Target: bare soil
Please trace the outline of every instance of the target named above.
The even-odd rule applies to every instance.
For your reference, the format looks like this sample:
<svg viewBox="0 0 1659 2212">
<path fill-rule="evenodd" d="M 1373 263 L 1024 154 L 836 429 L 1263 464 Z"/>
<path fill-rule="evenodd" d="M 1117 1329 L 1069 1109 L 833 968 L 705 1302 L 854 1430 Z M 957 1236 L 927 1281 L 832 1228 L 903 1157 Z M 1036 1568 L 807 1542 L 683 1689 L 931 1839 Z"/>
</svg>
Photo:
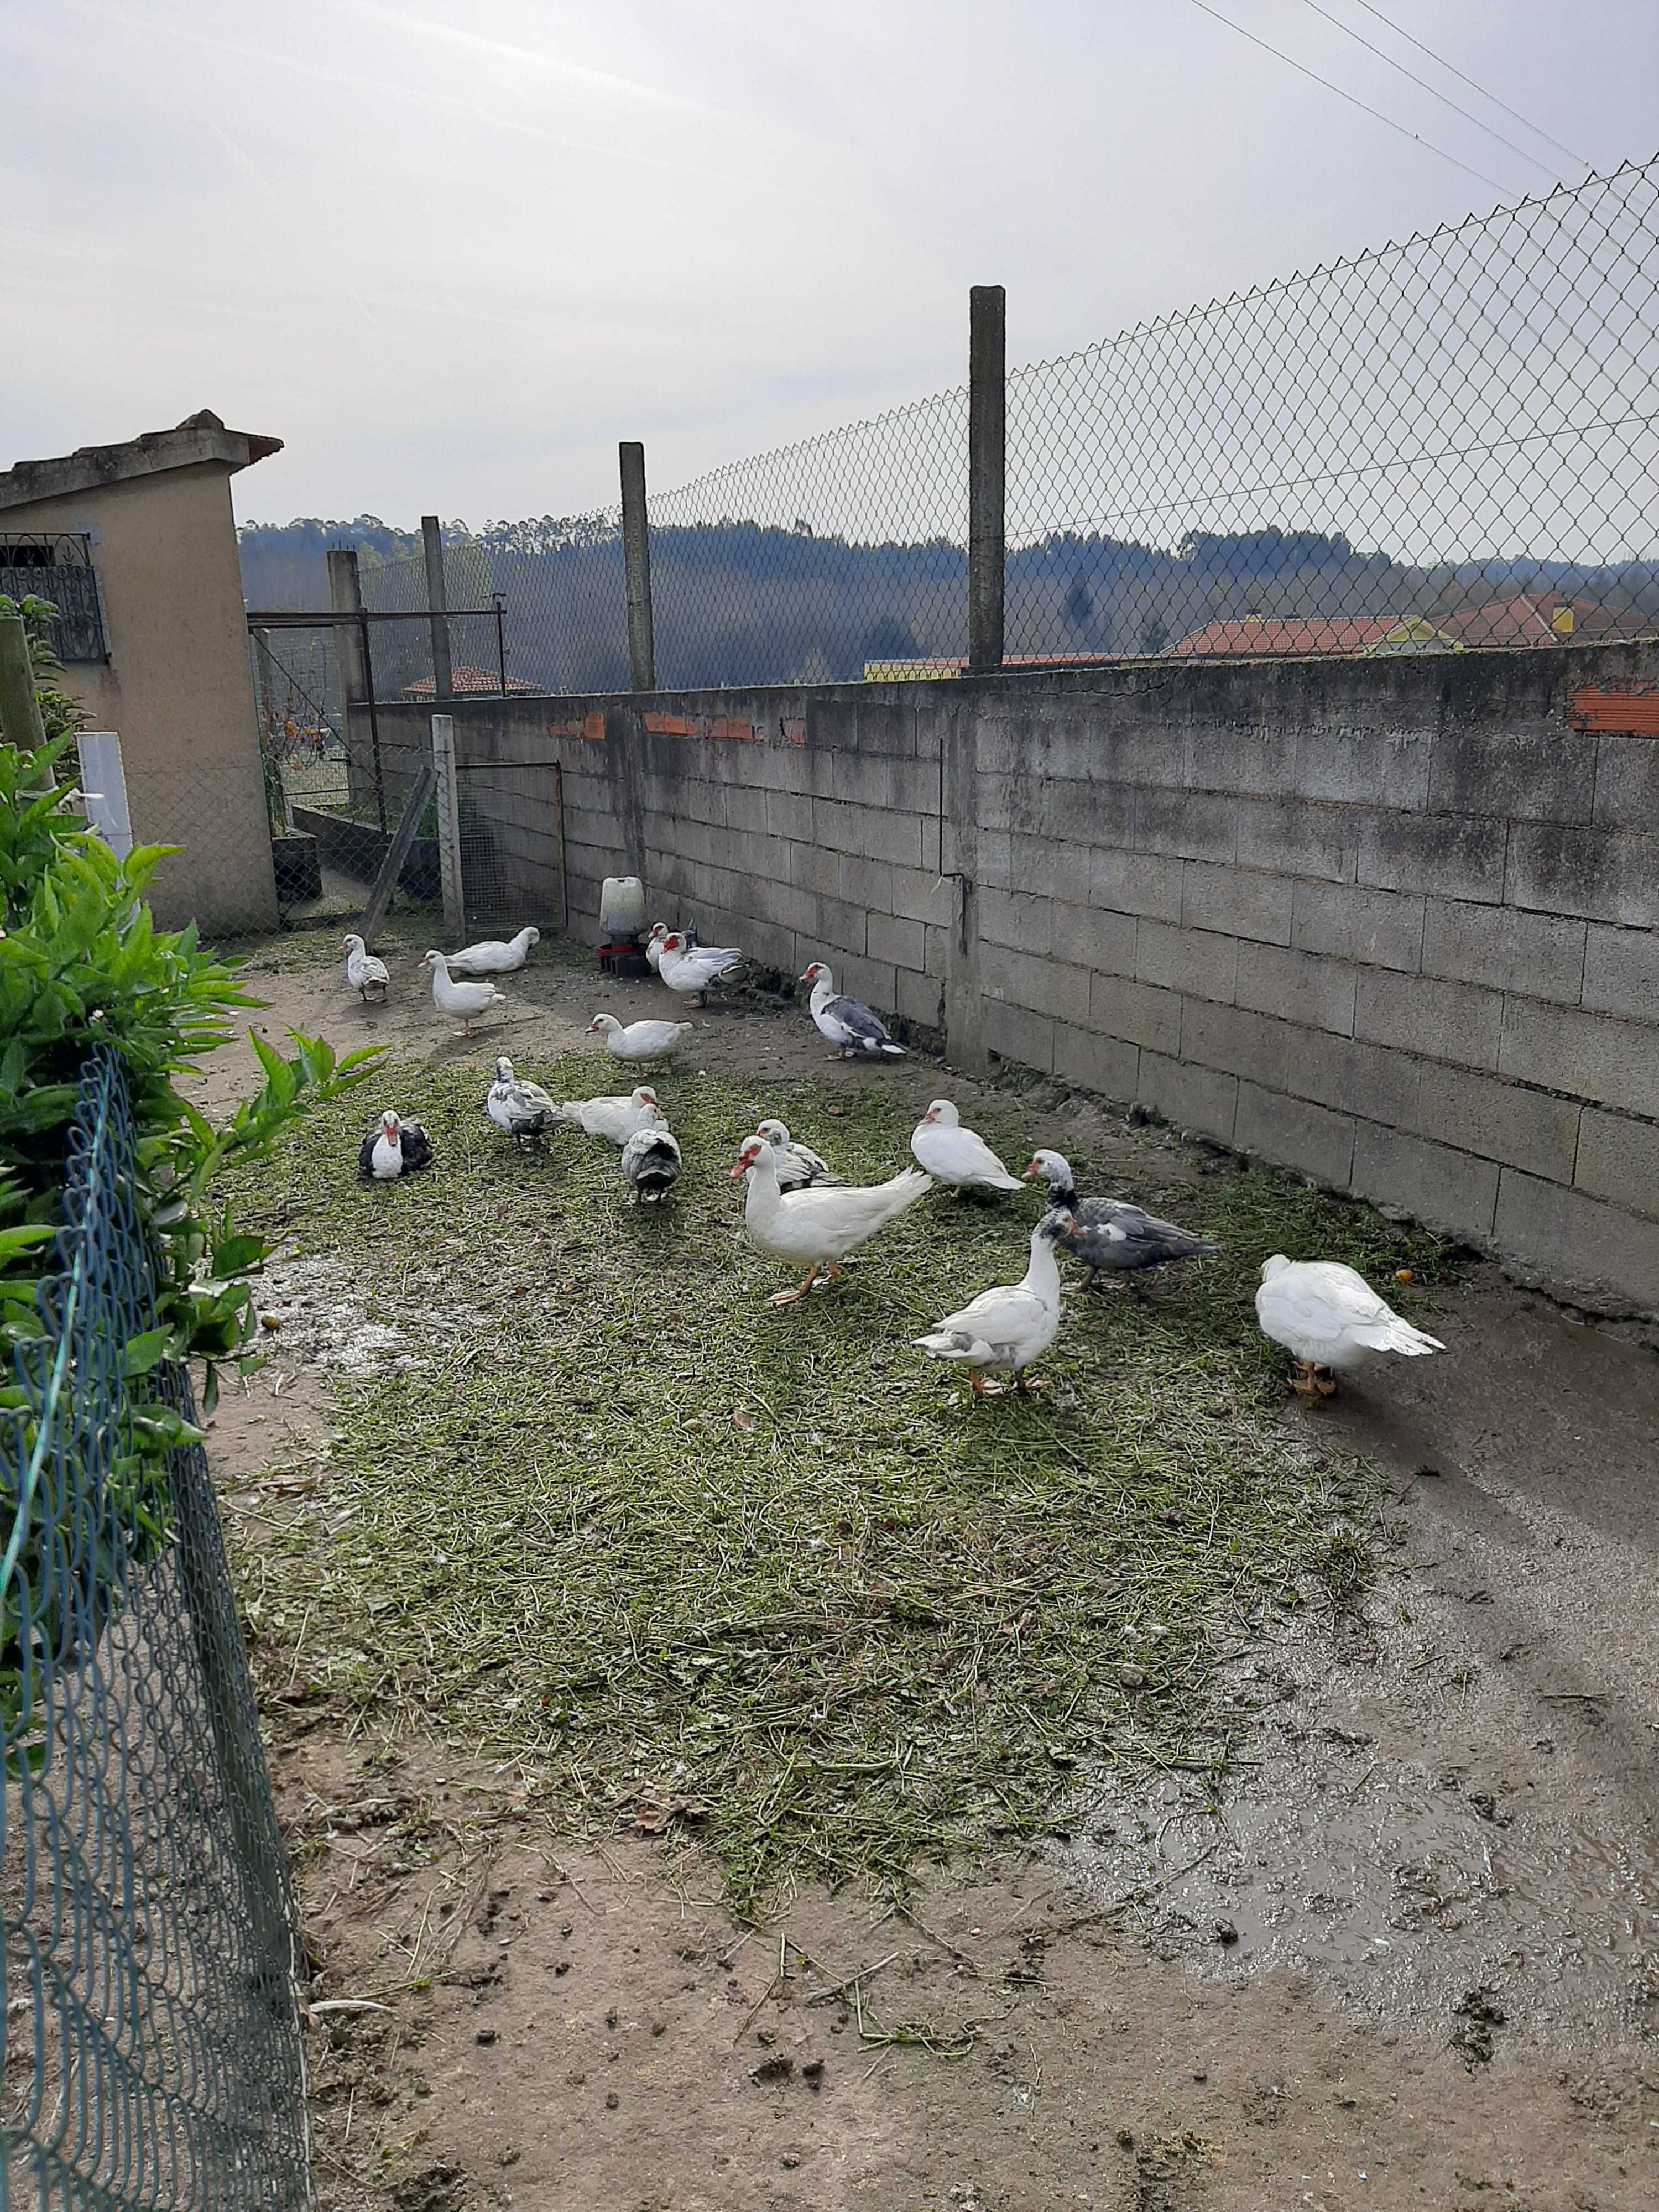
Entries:
<svg viewBox="0 0 1659 2212">
<path fill-rule="evenodd" d="M 387 2008 L 318 2012 L 309 2035 L 318 2199 L 325 2212 L 496 2205 L 624 2212 L 1093 2205 L 1123 2212 L 1243 2212 L 1278 2207 L 1640 2208 L 1659 2203 L 1659 1888 L 1653 1809 L 1659 1646 L 1654 1490 L 1659 1366 L 1640 1331 L 1596 1327 L 1474 1265 L 1440 1304 L 1446 1357 L 1383 1370 L 1328 1407 L 1285 1408 L 1381 1468 L 1399 1498 L 1400 1566 L 1346 1627 L 1286 1627 L 1277 1648 L 1241 1658 L 1236 1687 L 1243 1774 L 1215 1820 L 1174 1776 L 1161 1796 L 1095 1810 L 1067 1844 L 975 1875 L 927 1877 L 908 1911 L 849 1895 L 802 1894 L 779 1925 L 737 1927 L 684 1838 L 574 1851 L 529 1808 L 516 1779 L 454 1740 L 347 1736 L 306 1708 L 302 1668 L 258 1653 L 273 1772 L 314 1960 L 311 2002 L 365 2001 Z M 507 986 L 511 1003 L 465 1041 L 434 1017 L 409 947 L 394 951 L 392 1004 L 363 1010 L 344 991 L 331 950 L 300 937 L 256 954 L 262 1025 L 392 1044 L 401 1056 L 477 1062 L 569 1048 L 592 1011 L 661 1012 L 658 986 L 607 983 L 562 949 Z M 330 1416 L 324 1370 L 278 1337 L 272 1358 L 216 1415 L 211 1449 L 237 1544 L 250 1547 L 316 1470 Z M 1032 1138 L 1088 1163 L 1091 1182 L 1162 1201 L 1225 1161 L 1043 1085 L 1028 1095 Z M 709 1067 L 848 1080 L 800 1013 L 757 1003 L 699 1016 L 698 1057 Z M 944 1087 L 968 1106 L 976 1087 L 920 1058 L 892 1064 L 888 1079 L 919 1107 Z M 241 1048 L 222 1054 L 200 1091 L 210 1107 L 236 1094 L 248 1071 Z"/>
</svg>

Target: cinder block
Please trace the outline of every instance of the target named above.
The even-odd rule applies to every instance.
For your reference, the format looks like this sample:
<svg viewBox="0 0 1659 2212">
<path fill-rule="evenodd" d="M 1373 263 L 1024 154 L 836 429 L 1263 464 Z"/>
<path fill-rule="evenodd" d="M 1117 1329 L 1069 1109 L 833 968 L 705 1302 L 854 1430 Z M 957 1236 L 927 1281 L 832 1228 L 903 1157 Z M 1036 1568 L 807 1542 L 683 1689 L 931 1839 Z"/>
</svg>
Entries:
<svg viewBox="0 0 1659 2212">
<path fill-rule="evenodd" d="M 1035 838 L 1016 834 L 1011 837 L 1011 882 L 1018 887 L 1044 891 L 1053 897 L 1079 907 L 1092 903 L 1091 884 L 1094 850 L 1087 845 L 1058 840 Z"/>
<path fill-rule="evenodd" d="M 979 966 L 981 991 L 987 995 L 1006 1000 L 1083 1027 L 1089 1023 L 1090 978 L 1087 970 L 1058 961 L 986 943 L 981 945 Z"/>
<path fill-rule="evenodd" d="M 1097 782 L 1048 778 L 1034 786 L 1030 817 L 1036 835 L 1047 843 L 1121 846 L 1131 842 L 1135 795 L 1132 787 L 1105 781 Z"/>
<path fill-rule="evenodd" d="M 1589 823 L 1594 807 L 1597 741 L 1595 736 L 1571 732 L 1454 725 L 1444 728 L 1436 736 L 1429 804 L 1434 811 L 1505 816 L 1513 820 Z"/>
<path fill-rule="evenodd" d="M 1651 1121 L 1608 1114 L 1595 1108 L 1584 1108 L 1573 1181 L 1580 1188 L 1650 1218 L 1659 1218 L 1659 1126 Z"/>
<path fill-rule="evenodd" d="M 1186 931 L 1151 921 L 1142 921 L 1138 932 L 1136 975 L 1140 981 L 1230 1004 L 1235 999 L 1238 944 L 1232 937 L 1204 932 Z"/>
<path fill-rule="evenodd" d="M 1038 831 L 1036 792 L 1031 778 L 1023 774 L 987 773 L 982 767 L 976 779 L 976 820 L 981 830 L 999 830 L 1035 836 Z"/>
<path fill-rule="evenodd" d="M 936 1030 L 943 1026 L 943 994 L 941 983 L 937 978 L 902 968 L 897 970 L 898 1014 L 909 1021 Z"/>
<path fill-rule="evenodd" d="M 1332 720 L 1322 717 L 1298 731 L 1293 775 L 1288 787 L 1307 799 L 1420 811 L 1427 806 L 1432 752 L 1431 731 L 1425 726 L 1356 726 L 1344 720 Z"/>
<path fill-rule="evenodd" d="M 1643 1115 L 1651 1115 L 1659 1098 L 1659 1028 L 1513 996 L 1506 1003 L 1498 1067 L 1504 1075 Z"/>
<path fill-rule="evenodd" d="M 1431 900 L 1427 902 L 1422 957 L 1424 974 L 1481 983 L 1537 997 L 1577 1003 L 1583 974 L 1586 924 L 1581 920 L 1537 914 L 1512 908 Z"/>
<path fill-rule="evenodd" d="M 1522 823 L 1510 832 L 1506 896 L 1516 906 L 1643 928 L 1659 927 L 1659 836 L 1563 825 Z"/>
<path fill-rule="evenodd" d="M 1135 849 L 1170 858 L 1192 859 L 1231 863 L 1237 857 L 1239 803 L 1230 796 L 1192 793 L 1185 791 L 1140 787 L 1135 793 L 1133 835 Z"/>
<path fill-rule="evenodd" d="M 836 895 L 849 902 L 872 911 L 890 912 L 895 910 L 894 886 L 896 872 L 890 863 L 844 853 L 837 856 Z"/>
<path fill-rule="evenodd" d="M 1120 977 L 1096 972 L 1091 981 L 1089 1028 L 1097 1033 L 1149 1048 L 1172 1058 L 1181 1050 L 1182 1000 L 1176 992 L 1152 988 Z"/>
<path fill-rule="evenodd" d="M 1188 998 L 1182 1002 L 1179 1057 L 1274 1090 L 1291 1089 L 1289 1074 L 1297 1041 L 1308 1035 L 1287 1023 L 1234 1006 Z"/>
<path fill-rule="evenodd" d="M 836 799 L 859 805 L 937 816 L 940 811 L 940 771 L 937 762 L 917 762 L 914 757 L 838 750 L 834 757 L 832 795 Z"/>
<path fill-rule="evenodd" d="M 921 923 L 871 912 L 866 918 L 866 951 L 870 958 L 920 973 L 925 967 L 925 928 Z"/>
<path fill-rule="evenodd" d="M 813 812 L 816 841 L 840 851 L 915 867 L 921 866 L 921 848 L 919 819 L 913 814 L 891 812 L 872 807 L 854 806 L 815 797 Z"/>
<path fill-rule="evenodd" d="M 959 892 L 955 882 L 927 870 L 911 871 L 896 866 L 890 869 L 892 911 L 904 919 L 940 925 L 948 924 L 955 916 Z"/>
<path fill-rule="evenodd" d="M 1238 1086 L 1237 1115 L 1233 1140 L 1240 1148 L 1297 1171 L 1331 1188 L 1346 1188 L 1352 1170 L 1355 1126 L 1352 1119 L 1309 1102 L 1243 1082 Z"/>
<path fill-rule="evenodd" d="M 1508 824 L 1501 819 L 1469 816 L 1374 811 L 1358 820 L 1358 879 L 1362 884 L 1403 892 L 1433 892 L 1445 897 L 1497 902 L 1504 898 Z"/>
<path fill-rule="evenodd" d="M 1224 933 L 1280 946 L 1291 944 L 1294 883 L 1286 877 L 1189 860 L 1182 864 L 1182 926 Z"/>
<path fill-rule="evenodd" d="M 764 826 L 772 835 L 810 842 L 813 833 L 811 797 L 802 794 L 769 790 L 765 793 L 766 816 Z"/>
<path fill-rule="evenodd" d="M 1230 1146 L 1234 1140 L 1238 1087 L 1237 1078 L 1172 1059 L 1143 1049 L 1139 1055 L 1137 1099 L 1180 1129 L 1190 1130 Z"/>
<path fill-rule="evenodd" d="M 837 988 L 870 1006 L 877 1012 L 885 1015 L 896 1011 L 896 970 L 890 964 L 869 960 L 850 953 L 843 953 L 830 961 Z M 809 963 L 803 960 L 802 969 Z"/>
<path fill-rule="evenodd" d="M 1413 973 L 1420 964 L 1425 901 L 1421 896 L 1349 884 L 1298 880 L 1294 885 L 1291 945 L 1298 951 Z"/>
<path fill-rule="evenodd" d="M 1285 1089 L 1337 1110 L 1406 1127 L 1413 1126 L 1421 1080 L 1437 1080 L 1442 1070 L 1400 1050 L 1319 1031 L 1293 1028 Z"/>
<path fill-rule="evenodd" d="M 1417 1053 L 1428 1059 L 1495 1070 L 1504 1005 L 1502 994 L 1467 984 L 1401 975 L 1378 969 L 1358 970 L 1354 1032 L 1360 1038 Z"/>
<path fill-rule="evenodd" d="M 1383 1204 L 1402 1207 L 1427 1226 L 1482 1243 L 1492 1236 L 1500 1170 L 1494 1162 L 1361 1120 L 1357 1125 L 1351 1185 L 1356 1194 Z"/>
<path fill-rule="evenodd" d="M 769 794 L 762 788 L 732 782 L 726 785 L 725 797 L 726 820 L 732 827 L 748 831 L 775 834 L 769 811 Z"/>
<path fill-rule="evenodd" d="M 1297 787 L 1294 774 L 1297 739 L 1293 727 L 1243 725 L 1216 726 L 1205 722 L 1187 728 L 1182 780 L 1191 790 L 1241 795 L 1279 795 Z"/>
<path fill-rule="evenodd" d="M 1181 921 L 1183 863 L 1179 858 L 1115 849 L 1095 849 L 1091 854 L 1091 900 L 1094 905 L 1171 923 Z"/>
<path fill-rule="evenodd" d="M 1410 1115 L 1388 1116 L 1411 1129 L 1455 1148 L 1512 1164 L 1559 1182 L 1571 1182 L 1578 1141 L 1580 1108 L 1578 1102 L 1502 1079 L 1447 1067 L 1425 1068 Z"/>
<path fill-rule="evenodd" d="M 1494 1234 L 1499 1249 L 1520 1261 L 1530 1273 L 1554 1286 L 1595 1293 L 1598 1303 L 1611 1303 L 1650 1313 L 1659 1308 L 1659 1224 L 1637 1218 L 1617 1206 L 1507 1167 L 1501 1174 Z"/>
<path fill-rule="evenodd" d="M 1053 902 L 1036 893 L 997 890 L 981 887 L 977 900 L 979 931 L 983 941 L 1042 955 L 1050 951 L 1053 939 Z"/>
<path fill-rule="evenodd" d="M 1659 933 L 1589 925 L 1582 987 L 1582 1002 L 1585 1008 L 1642 1021 L 1659 1024 Z"/>
<path fill-rule="evenodd" d="M 1287 799 L 1243 800 L 1239 803 L 1237 856 L 1240 865 L 1279 873 L 1346 883 L 1355 880 L 1357 871 L 1356 817 L 1352 811 Z"/>
<path fill-rule="evenodd" d="M 938 876 L 943 866 L 941 856 L 945 830 L 945 825 L 939 817 L 923 815 L 919 819 L 921 853 L 921 866 L 923 871 Z"/>
<path fill-rule="evenodd" d="M 1273 945 L 1244 943 L 1238 947 L 1236 989 L 1238 1006 L 1347 1036 L 1353 1033 L 1358 969 L 1350 964 Z"/>
<path fill-rule="evenodd" d="M 862 960 L 866 945 L 866 916 L 865 909 L 820 892 L 811 895 L 811 919 L 799 933 L 802 941 L 816 947 L 811 957 L 843 963 L 849 955 Z"/>
<path fill-rule="evenodd" d="M 1600 738 L 1594 813 L 1595 823 L 1607 828 L 1648 831 L 1659 819 L 1659 744 L 1652 738 L 1604 734 Z"/>
<path fill-rule="evenodd" d="M 794 966 L 795 931 L 788 927 L 749 915 L 738 917 L 729 938 L 722 933 L 720 941 L 740 942 L 750 962 L 792 975 L 800 972 Z"/>
<path fill-rule="evenodd" d="M 1056 957 L 1107 974 L 1133 975 L 1136 969 L 1137 918 L 1105 909 L 1075 906 L 1055 901 L 1052 902 L 1053 949 Z"/>
<path fill-rule="evenodd" d="M 1135 1045 L 1056 1022 L 1054 1032 L 1054 1073 L 1059 1079 L 1110 1100 L 1133 1101 L 1137 1093 L 1139 1054 Z"/>
<path fill-rule="evenodd" d="M 833 896 L 838 895 L 841 854 L 811 842 L 792 842 L 787 850 L 788 879 L 799 887 Z"/>
<path fill-rule="evenodd" d="M 1054 1024 L 1050 1018 L 1001 1000 L 986 999 L 981 1007 L 981 1036 L 986 1049 L 1001 1058 L 1047 1073 L 1052 1071 Z"/>
<path fill-rule="evenodd" d="M 979 885 L 1000 889 L 1010 888 L 1018 880 L 1013 862 L 1013 840 L 1011 833 L 990 831 L 981 826 L 975 839 L 975 863 L 971 872 Z M 961 866 L 955 833 L 948 823 L 944 835 L 941 866 L 954 868 Z"/>
</svg>

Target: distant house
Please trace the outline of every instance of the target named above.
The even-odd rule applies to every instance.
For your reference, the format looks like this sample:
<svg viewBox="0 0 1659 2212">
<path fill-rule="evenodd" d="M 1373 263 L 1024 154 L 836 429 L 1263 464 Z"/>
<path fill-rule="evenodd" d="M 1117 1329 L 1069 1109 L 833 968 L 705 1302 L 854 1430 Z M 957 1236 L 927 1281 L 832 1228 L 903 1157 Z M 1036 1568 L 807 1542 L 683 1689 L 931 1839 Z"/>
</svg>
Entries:
<svg viewBox="0 0 1659 2212">
<path fill-rule="evenodd" d="M 1234 621 L 1212 623 L 1180 639 L 1169 651 L 1176 657 L 1276 657 L 1356 656 L 1457 649 L 1458 641 L 1424 618 L 1333 617 L 1297 618 L 1250 617 Z"/>
<path fill-rule="evenodd" d="M 874 682 L 961 677 L 968 672 L 968 662 L 964 658 L 925 658 L 869 660 L 863 665 L 863 681 Z M 1065 669 L 1106 665 L 1112 656 L 1096 654 L 1006 654 L 1000 666 L 1004 669 Z"/>
<path fill-rule="evenodd" d="M 451 688 L 453 696 L 488 695 L 500 696 L 503 693 L 500 672 L 463 664 L 451 668 Z M 412 700 L 433 700 L 436 697 L 434 679 L 428 677 L 419 678 L 403 688 L 402 696 Z M 507 693 L 535 694 L 539 687 L 529 682 L 507 678 L 505 687 Z"/>
<path fill-rule="evenodd" d="M 229 477 L 281 448 L 282 440 L 229 430 L 216 415 L 204 410 L 173 428 L 49 459 L 21 461 L 0 474 L 0 592 L 16 599 L 33 592 L 60 607 L 57 636 L 66 688 L 86 713 L 88 726 L 119 736 L 134 837 L 185 848 L 156 874 L 150 898 L 159 920 L 173 926 L 194 918 L 206 933 L 275 927 L 277 915 Z"/>
<path fill-rule="evenodd" d="M 1443 627 L 1464 646 L 1484 648 L 1530 647 L 1573 641 L 1619 639 L 1652 635 L 1658 624 L 1654 618 L 1583 599 L 1535 592 L 1514 595 L 1457 609 L 1438 617 Z"/>
</svg>

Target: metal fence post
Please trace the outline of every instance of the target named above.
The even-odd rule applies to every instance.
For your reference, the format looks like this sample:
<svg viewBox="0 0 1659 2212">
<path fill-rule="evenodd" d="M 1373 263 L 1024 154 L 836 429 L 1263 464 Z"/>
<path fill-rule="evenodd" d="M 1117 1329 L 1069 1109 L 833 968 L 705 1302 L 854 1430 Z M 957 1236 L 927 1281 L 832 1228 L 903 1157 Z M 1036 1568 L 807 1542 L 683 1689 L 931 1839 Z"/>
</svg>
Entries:
<svg viewBox="0 0 1659 2212">
<path fill-rule="evenodd" d="M 968 563 L 969 670 L 978 672 L 1000 668 L 1005 654 L 1006 292 L 1002 286 L 976 286 L 970 288 L 969 441 L 969 498 Z"/>
<path fill-rule="evenodd" d="M 429 629 L 435 699 L 451 698 L 453 690 L 443 549 L 439 517 L 427 514 L 421 520 L 425 568 L 428 607 L 431 616 Z"/>
<path fill-rule="evenodd" d="M 653 618 L 651 588 L 644 446 L 639 441 L 623 441 L 619 447 L 630 686 L 635 692 L 655 690 Z"/>
<path fill-rule="evenodd" d="M 433 762 L 436 778 L 436 812 L 442 904 L 446 929 L 458 939 L 465 928 L 465 902 L 456 776 L 453 716 L 436 714 L 431 719 Z"/>
</svg>

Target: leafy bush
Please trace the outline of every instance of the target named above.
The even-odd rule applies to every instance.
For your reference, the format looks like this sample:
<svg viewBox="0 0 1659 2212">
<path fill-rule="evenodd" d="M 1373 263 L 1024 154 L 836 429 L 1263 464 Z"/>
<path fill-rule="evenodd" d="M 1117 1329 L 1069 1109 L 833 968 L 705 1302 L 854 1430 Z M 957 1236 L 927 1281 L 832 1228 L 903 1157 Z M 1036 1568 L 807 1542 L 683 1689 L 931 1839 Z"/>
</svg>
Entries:
<svg viewBox="0 0 1659 2212">
<path fill-rule="evenodd" d="M 52 646 L 49 631 L 58 612 L 57 605 L 35 594 L 27 594 L 19 602 L 0 593 L 0 617 L 20 616 L 24 623 L 35 680 L 36 693 L 47 739 L 76 732 L 85 725 L 85 712 L 57 683 L 64 670 Z"/>
</svg>

